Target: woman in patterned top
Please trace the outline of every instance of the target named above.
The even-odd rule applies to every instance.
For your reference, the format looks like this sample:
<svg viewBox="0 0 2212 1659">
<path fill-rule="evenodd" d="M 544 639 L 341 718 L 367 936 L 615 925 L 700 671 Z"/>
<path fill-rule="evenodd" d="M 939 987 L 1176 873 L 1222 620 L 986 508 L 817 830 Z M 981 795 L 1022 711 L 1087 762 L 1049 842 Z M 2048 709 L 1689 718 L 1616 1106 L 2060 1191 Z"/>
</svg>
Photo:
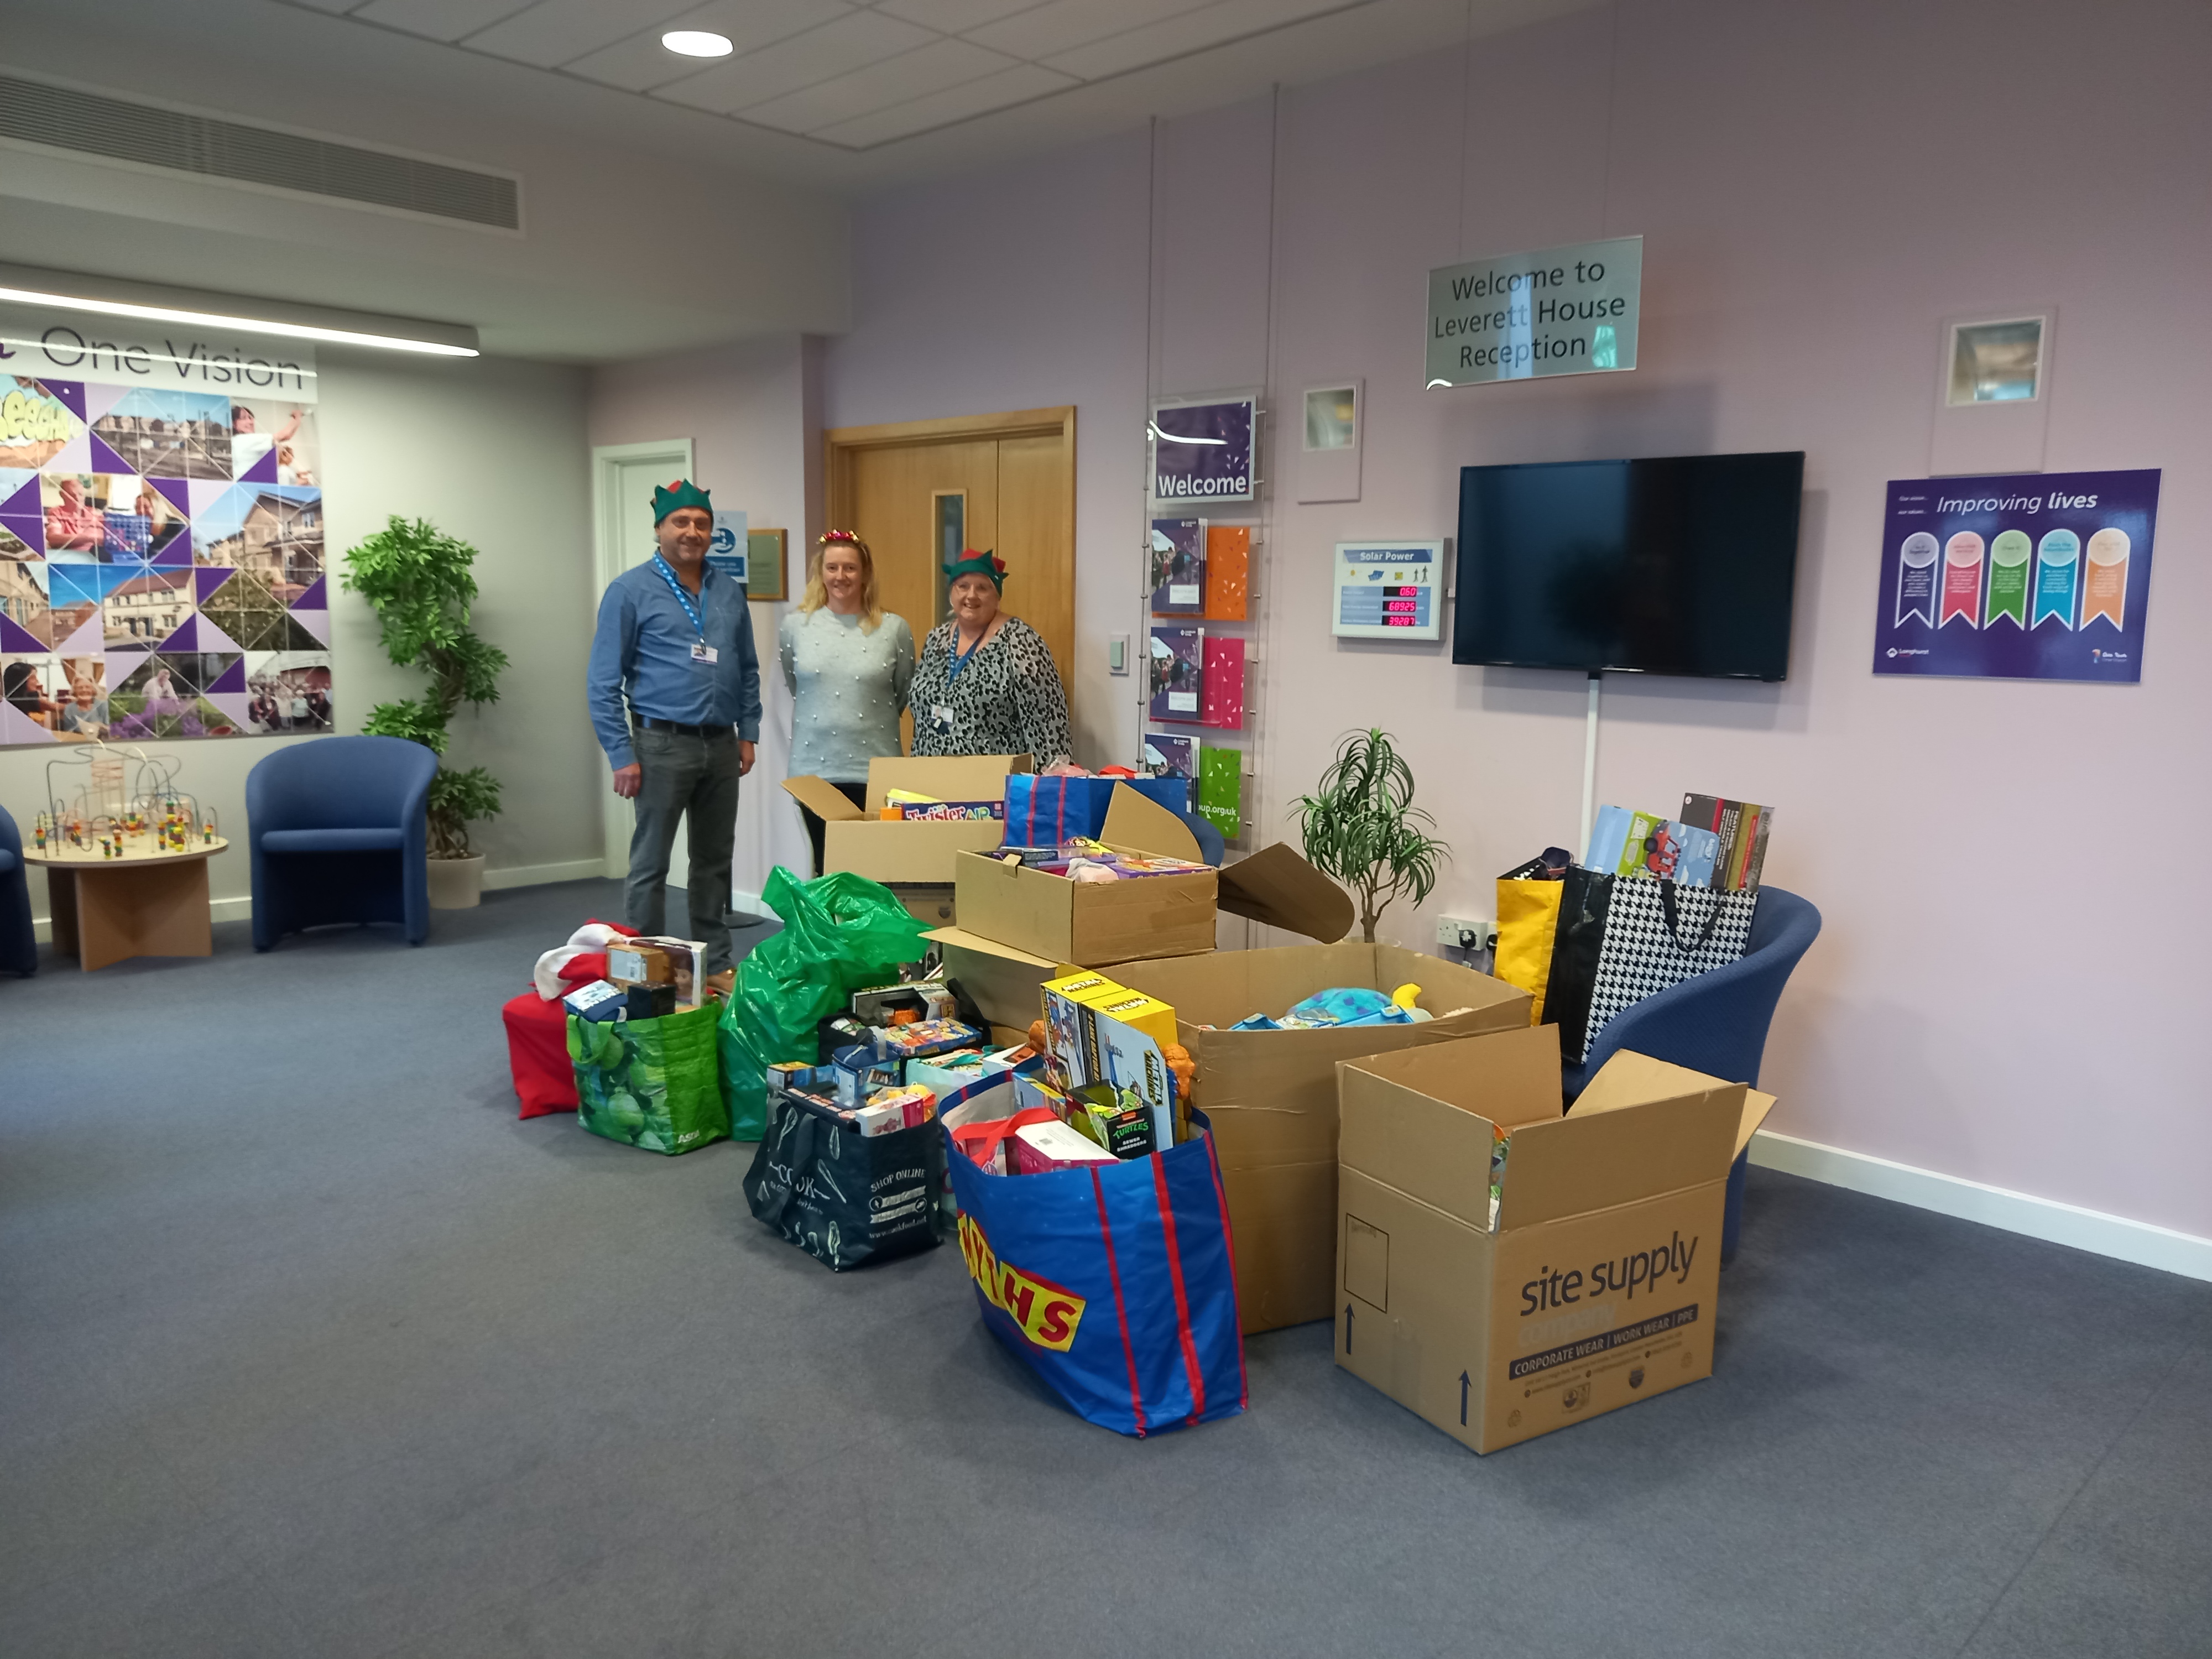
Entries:
<svg viewBox="0 0 2212 1659">
<path fill-rule="evenodd" d="M 1006 564 L 994 554 L 969 550 L 945 567 L 953 617 L 927 635 L 911 685 L 911 706 L 915 717 L 914 753 L 918 756 L 1030 754 L 1039 769 L 1067 757 L 1070 745 L 1069 719 L 1063 688 L 1048 647 L 1034 629 L 1000 608 Z"/>
</svg>

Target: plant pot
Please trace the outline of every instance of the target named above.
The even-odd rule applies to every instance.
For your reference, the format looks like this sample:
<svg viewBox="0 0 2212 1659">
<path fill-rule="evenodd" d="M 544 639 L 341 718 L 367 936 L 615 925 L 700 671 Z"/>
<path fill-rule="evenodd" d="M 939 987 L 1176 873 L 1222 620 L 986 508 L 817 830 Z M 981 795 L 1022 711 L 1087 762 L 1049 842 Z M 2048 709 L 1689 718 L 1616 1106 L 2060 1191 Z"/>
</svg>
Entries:
<svg viewBox="0 0 2212 1659">
<path fill-rule="evenodd" d="M 482 854 L 463 859 L 430 858 L 427 860 L 428 900 L 432 908 L 456 909 L 478 907 L 481 898 L 485 859 Z"/>
</svg>

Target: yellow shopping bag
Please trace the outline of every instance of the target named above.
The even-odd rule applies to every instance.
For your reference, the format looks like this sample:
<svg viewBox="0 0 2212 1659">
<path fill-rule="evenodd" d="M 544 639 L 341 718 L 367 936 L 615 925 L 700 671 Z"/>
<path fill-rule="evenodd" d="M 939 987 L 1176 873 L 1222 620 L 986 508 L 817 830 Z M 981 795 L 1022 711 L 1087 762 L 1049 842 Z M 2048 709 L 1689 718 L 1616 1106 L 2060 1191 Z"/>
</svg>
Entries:
<svg viewBox="0 0 2212 1659">
<path fill-rule="evenodd" d="M 1545 878 L 1546 863 L 1540 857 L 1505 873 L 1498 881 L 1498 932 L 1493 969 L 1494 976 L 1531 993 L 1531 1025 L 1541 1024 L 1565 884 L 1558 878 Z"/>
</svg>

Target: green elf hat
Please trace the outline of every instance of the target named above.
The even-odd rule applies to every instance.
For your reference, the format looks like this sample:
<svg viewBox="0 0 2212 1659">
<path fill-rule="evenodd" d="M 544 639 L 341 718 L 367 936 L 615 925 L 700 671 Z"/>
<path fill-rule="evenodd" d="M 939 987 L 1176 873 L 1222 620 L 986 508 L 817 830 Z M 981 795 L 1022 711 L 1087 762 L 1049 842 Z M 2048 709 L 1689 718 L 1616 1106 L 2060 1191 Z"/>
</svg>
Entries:
<svg viewBox="0 0 2212 1659">
<path fill-rule="evenodd" d="M 687 479 L 679 478 L 665 486 L 655 486 L 653 498 L 653 520 L 656 528 L 674 512 L 684 508 L 699 508 L 713 514 L 709 494 Z"/>
<path fill-rule="evenodd" d="M 970 549 L 963 550 L 958 558 L 945 564 L 945 570 L 948 585 L 968 574 L 980 574 L 988 577 L 1001 593 L 1006 572 L 1006 562 L 991 551 L 979 551 Z"/>
</svg>

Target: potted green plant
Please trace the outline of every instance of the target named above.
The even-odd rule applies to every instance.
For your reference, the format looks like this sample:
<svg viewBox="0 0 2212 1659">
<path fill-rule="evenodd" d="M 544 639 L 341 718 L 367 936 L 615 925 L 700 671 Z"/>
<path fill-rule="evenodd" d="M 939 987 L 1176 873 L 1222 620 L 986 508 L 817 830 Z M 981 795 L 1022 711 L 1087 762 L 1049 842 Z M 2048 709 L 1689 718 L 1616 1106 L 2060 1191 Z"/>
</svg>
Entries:
<svg viewBox="0 0 2212 1659">
<path fill-rule="evenodd" d="M 450 741 L 449 724 L 463 702 L 479 707 L 498 700 L 497 678 L 509 659 L 471 629 L 471 609 L 478 591 L 471 571 L 477 550 L 420 520 L 410 523 L 394 514 L 383 530 L 347 551 L 343 587 L 361 594 L 378 616 L 382 644 L 395 665 L 425 669 L 431 682 L 422 697 L 376 704 L 362 726 L 366 734 L 392 736 L 422 743 L 442 759 L 428 795 L 429 901 L 435 908 L 472 908 L 480 902 L 484 859 L 470 846 L 468 825 L 499 814 L 501 787 L 482 766 L 462 770 L 441 764 Z"/>
<path fill-rule="evenodd" d="M 1313 794 L 1298 798 L 1302 838 L 1308 860 L 1352 892 L 1359 908 L 1364 942 L 1374 944 L 1378 917 L 1396 897 L 1408 896 L 1417 905 L 1425 900 L 1436 885 L 1439 861 L 1449 858 L 1448 845 L 1425 832 L 1435 823 L 1430 813 L 1412 805 L 1415 787 L 1410 769 L 1386 732 L 1373 728 L 1346 737 Z"/>
</svg>

